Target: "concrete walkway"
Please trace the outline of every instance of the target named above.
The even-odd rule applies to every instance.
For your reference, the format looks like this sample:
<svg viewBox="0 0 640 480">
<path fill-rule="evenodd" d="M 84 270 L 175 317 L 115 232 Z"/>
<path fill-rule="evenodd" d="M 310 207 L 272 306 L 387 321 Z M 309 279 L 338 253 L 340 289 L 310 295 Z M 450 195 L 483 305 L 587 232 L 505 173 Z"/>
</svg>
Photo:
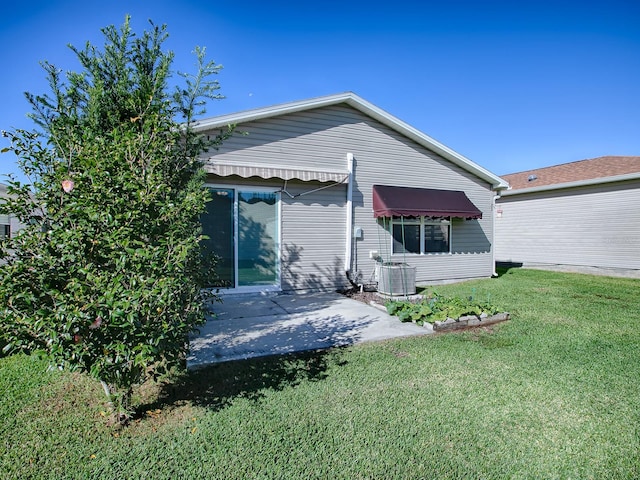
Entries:
<svg viewBox="0 0 640 480">
<path fill-rule="evenodd" d="M 190 339 L 190 352 L 186 364 L 191 368 L 211 363 L 299 351 L 320 349 L 399 337 L 432 333 L 432 329 L 402 322 L 377 308 L 335 293 L 315 293 L 311 294 L 248 294 L 224 295 L 222 304 L 215 304 L 212 309 L 215 313 L 200 330 L 199 334 Z"/>
</svg>

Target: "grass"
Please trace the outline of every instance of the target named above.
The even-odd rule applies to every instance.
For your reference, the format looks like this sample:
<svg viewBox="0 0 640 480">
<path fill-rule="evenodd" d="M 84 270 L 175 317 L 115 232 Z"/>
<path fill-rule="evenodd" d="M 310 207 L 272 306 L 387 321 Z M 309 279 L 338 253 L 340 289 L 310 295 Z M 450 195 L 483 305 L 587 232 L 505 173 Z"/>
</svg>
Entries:
<svg viewBox="0 0 640 480">
<path fill-rule="evenodd" d="M 497 279 L 437 287 L 440 294 L 487 297 L 513 314 L 512 320 L 492 328 L 362 345 L 349 348 L 222 364 L 183 375 L 163 384 L 145 385 L 138 397 L 140 415 L 130 426 L 120 430 L 106 426 L 100 386 L 82 375 L 46 370 L 45 362 L 21 355 L 0 359 L 0 470 L 5 478 L 199 478 L 640 478 L 640 281 L 521 269 L 506 271 Z"/>
</svg>

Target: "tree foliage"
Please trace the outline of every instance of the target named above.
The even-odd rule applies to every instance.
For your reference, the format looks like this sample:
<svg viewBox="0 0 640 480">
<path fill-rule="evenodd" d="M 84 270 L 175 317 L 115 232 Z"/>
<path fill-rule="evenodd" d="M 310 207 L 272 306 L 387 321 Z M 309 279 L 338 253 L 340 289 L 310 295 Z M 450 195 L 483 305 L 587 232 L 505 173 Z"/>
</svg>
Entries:
<svg viewBox="0 0 640 480">
<path fill-rule="evenodd" d="M 83 49 L 72 47 L 83 70 L 64 74 L 50 63 L 42 63 L 52 91 L 45 95 L 27 95 L 36 129 L 3 132 L 30 183 L 22 184 L 13 178 L 8 181 L 10 197 L 0 205 L 0 210 L 18 217 L 27 228 L 0 245 L 0 341 L 6 352 L 22 351 L 46 353 L 57 366 L 83 370 L 102 382 L 119 415 L 127 415 L 133 386 L 183 360 L 188 345 L 186 336 L 204 319 L 204 280 L 210 273 L 200 251 L 201 229 L 199 220 L 209 193 L 203 186 L 205 175 L 198 157 L 207 147 L 216 146 L 231 133 L 227 130 L 208 142 L 191 129 L 195 116 L 203 113 L 205 100 L 219 98 L 217 81 L 211 80 L 221 67 L 205 60 L 205 49 L 196 48 L 197 74 L 183 76 L 183 85 L 173 90 L 169 87 L 173 54 L 162 50 L 167 28 L 153 25 L 139 37 L 132 32 L 128 16 L 120 29 L 110 25 L 102 30 L 106 41 L 102 50 L 88 43 Z"/>
</svg>

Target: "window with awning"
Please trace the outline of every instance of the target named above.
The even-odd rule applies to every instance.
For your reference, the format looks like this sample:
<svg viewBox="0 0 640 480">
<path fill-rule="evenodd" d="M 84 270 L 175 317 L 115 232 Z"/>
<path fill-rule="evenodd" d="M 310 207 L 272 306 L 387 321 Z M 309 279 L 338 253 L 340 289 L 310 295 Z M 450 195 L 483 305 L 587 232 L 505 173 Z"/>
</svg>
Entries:
<svg viewBox="0 0 640 480">
<path fill-rule="evenodd" d="M 408 218 L 403 217 L 399 218 L 396 217 L 391 220 L 389 229 L 392 239 L 392 253 L 396 254 L 400 253 L 405 254 L 428 254 L 451 253 L 450 245 L 451 223 L 449 219 L 431 219 L 430 217 Z"/>
<path fill-rule="evenodd" d="M 479 219 L 482 218 L 482 213 L 469 199 L 463 191 L 430 189 L 394 186 L 373 185 L 373 203 L 374 217 L 419 217 Z"/>
</svg>

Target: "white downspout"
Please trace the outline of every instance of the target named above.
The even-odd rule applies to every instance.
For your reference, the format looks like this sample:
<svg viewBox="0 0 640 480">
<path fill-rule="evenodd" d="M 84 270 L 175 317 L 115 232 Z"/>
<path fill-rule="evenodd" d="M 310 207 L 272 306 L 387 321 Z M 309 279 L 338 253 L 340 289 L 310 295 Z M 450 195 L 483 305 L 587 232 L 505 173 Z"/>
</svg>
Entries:
<svg viewBox="0 0 640 480">
<path fill-rule="evenodd" d="M 353 208 L 352 204 L 353 188 L 353 170 L 354 158 L 352 153 L 347 153 L 347 167 L 348 175 L 346 211 L 346 223 L 345 271 L 347 274 L 351 271 L 352 255 L 352 242 L 353 236 L 352 232 L 353 226 Z"/>
<path fill-rule="evenodd" d="M 492 258 L 492 268 L 493 270 L 492 277 L 499 277 L 496 271 L 495 250 L 495 236 L 497 216 L 496 207 L 496 200 L 501 197 L 499 189 L 492 197 L 492 210 L 491 208 L 492 216 L 492 242 L 491 246 Z"/>
</svg>

